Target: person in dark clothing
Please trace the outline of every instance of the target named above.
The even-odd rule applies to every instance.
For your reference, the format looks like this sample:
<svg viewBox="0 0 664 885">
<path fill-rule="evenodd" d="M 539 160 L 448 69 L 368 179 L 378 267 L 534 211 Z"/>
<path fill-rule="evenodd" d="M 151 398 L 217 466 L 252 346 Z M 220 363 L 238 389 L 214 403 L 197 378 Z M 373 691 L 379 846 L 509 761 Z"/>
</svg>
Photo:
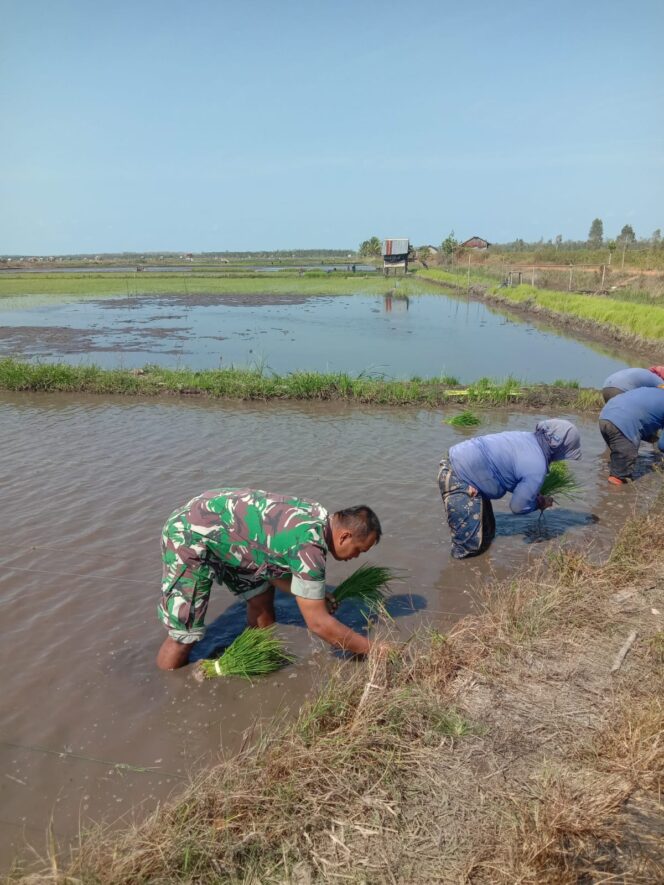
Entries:
<svg viewBox="0 0 664 885">
<path fill-rule="evenodd" d="M 441 459 L 438 480 L 446 515 L 452 538 L 452 557 L 460 559 L 481 554 L 488 548 L 495 535 L 495 522 L 491 500 L 503 497 L 508 491 L 512 492 L 510 507 L 514 514 L 524 514 L 553 505 L 553 499 L 539 494 L 551 461 L 567 459 L 578 460 L 581 456 L 579 431 L 571 422 L 560 419 L 551 419 L 538 422 L 534 432 L 505 432 L 476 437 L 451 447 L 447 458 Z"/>
<path fill-rule="evenodd" d="M 599 420 L 600 431 L 610 451 L 610 459 L 609 482 L 620 485 L 632 478 L 640 444 L 643 441 L 657 443 L 659 452 L 664 452 L 664 437 L 658 437 L 659 432 L 664 426 L 664 389 L 641 387 L 612 398 L 607 402 L 600 413 Z"/>
<path fill-rule="evenodd" d="M 638 368 L 628 368 L 617 371 L 608 377 L 602 385 L 602 395 L 605 403 L 615 396 L 631 390 L 643 387 L 655 388 L 664 386 L 664 366 L 653 366 L 648 369 Z"/>
</svg>

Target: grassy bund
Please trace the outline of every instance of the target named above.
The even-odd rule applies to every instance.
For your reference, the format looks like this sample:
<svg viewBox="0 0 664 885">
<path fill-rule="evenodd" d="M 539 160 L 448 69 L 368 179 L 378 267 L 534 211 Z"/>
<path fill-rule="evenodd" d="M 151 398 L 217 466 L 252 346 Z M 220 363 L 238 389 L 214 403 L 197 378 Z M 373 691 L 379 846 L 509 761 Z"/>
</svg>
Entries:
<svg viewBox="0 0 664 885">
<path fill-rule="evenodd" d="M 464 387 L 453 377 L 428 379 L 386 380 L 363 375 L 353 376 L 347 373 L 321 373 L 298 371 L 285 375 L 269 374 L 260 369 L 227 369 L 196 371 L 185 369 L 173 370 L 152 366 L 137 370 L 105 370 L 95 366 L 73 366 L 55 363 L 32 364 L 11 358 L 0 358 L 0 390 L 87 393 L 105 395 L 155 396 L 160 395 L 195 396 L 240 400 L 297 400 L 340 401 L 386 405 L 419 405 L 434 406 L 470 403 L 489 406 L 512 403 L 536 407 L 551 405 L 569 406 L 579 410 L 595 410 L 603 403 L 599 390 L 579 388 L 576 382 L 562 380 L 551 385 L 535 385 L 524 387 L 515 379 L 496 380 L 484 378 Z"/>
<path fill-rule="evenodd" d="M 664 769 L 664 635 L 660 613 L 664 610 L 664 555 L 661 544 L 664 495 L 647 515 L 627 525 L 604 566 L 593 565 L 578 552 L 560 551 L 509 582 L 486 588 L 477 614 L 461 621 L 446 635 L 433 631 L 418 635 L 403 650 L 344 665 L 292 724 L 276 727 L 256 746 L 197 778 L 179 799 L 158 809 L 148 821 L 120 834 L 99 830 L 84 834 L 71 855 L 47 859 L 41 879 L 16 870 L 14 881 L 56 881 L 64 883 L 337 882 L 448 882 L 499 883 L 661 882 L 664 846 L 661 840 L 661 794 Z"/>
<path fill-rule="evenodd" d="M 596 332 L 600 330 L 609 337 L 631 344 L 649 344 L 661 347 L 664 340 L 664 305 L 635 303 L 634 299 L 623 299 L 599 295 L 579 294 L 543 289 L 523 284 L 512 288 L 497 286 L 495 280 L 474 272 L 470 276 L 473 294 L 504 306 L 515 306 L 567 325 L 571 324 L 582 330 Z M 438 269 L 421 271 L 418 276 L 440 283 L 447 287 L 464 288 L 463 277 Z"/>
</svg>

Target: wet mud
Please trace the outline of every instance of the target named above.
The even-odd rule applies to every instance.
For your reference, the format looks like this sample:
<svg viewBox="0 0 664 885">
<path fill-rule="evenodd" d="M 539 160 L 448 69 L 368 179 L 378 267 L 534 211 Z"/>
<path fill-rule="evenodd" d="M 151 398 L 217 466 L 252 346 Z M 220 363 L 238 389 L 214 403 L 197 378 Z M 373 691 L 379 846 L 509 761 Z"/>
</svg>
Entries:
<svg viewBox="0 0 664 885">
<path fill-rule="evenodd" d="M 253 684 L 237 679 L 195 682 L 191 666 L 175 673 L 158 672 L 153 660 L 164 634 L 156 616 L 160 572 L 159 535 L 169 512 L 204 489 L 242 484 L 309 497 L 332 510 L 365 501 L 376 509 L 385 530 L 380 545 L 364 560 L 401 569 L 404 577 L 388 603 L 396 632 L 404 639 L 427 622 L 444 629 L 471 609 L 478 587 L 538 559 L 561 542 L 570 542 L 601 560 L 622 524 L 662 483 L 652 470 L 651 446 L 643 446 L 640 481 L 619 490 L 607 483 L 604 447 L 594 418 L 575 418 L 582 432 L 584 459 L 571 465 L 583 488 L 578 501 L 563 502 L 543 516 L 513 517 L 504 500 L 496 504 L 497 538 L 487 554 L 469 562 L 452 561 L 436 479 L 438 460 L 449 446 L 470 434 L 443 424 L 443 410 L 365 408 L 340 404 L 238 404 L 231 408 L 212 402 L 139 401 L 0 393 L 0 478 L 3 500 L 0 601 L 6 662 L 0 742 L 0 862 L 5 868 L 28 841 L 43 852 L 48 819 L 63 845 L 77 834 L 80 822 L 139 819 L 199 770 L 270 727 L 271 717 L 292 715 L 337 660 L 328 647 L 308 634 L 292 598 L 278 598 L 279 632 L 297 658 L 296 664 Z M 211 656 L 244 629 L 245 609 L 225 589 L 214 587 L 208 618 L 209 630 L 195 656 Z M 530 428 L 543 415 L 498 410 L 482 412 L 481 433 Z M 328 581 L 335 585 L 359 564 L 330 563 Z M 346 603 L 338 617 L 358 629 L 365 628 L 361 613 Z"/>
</svg>

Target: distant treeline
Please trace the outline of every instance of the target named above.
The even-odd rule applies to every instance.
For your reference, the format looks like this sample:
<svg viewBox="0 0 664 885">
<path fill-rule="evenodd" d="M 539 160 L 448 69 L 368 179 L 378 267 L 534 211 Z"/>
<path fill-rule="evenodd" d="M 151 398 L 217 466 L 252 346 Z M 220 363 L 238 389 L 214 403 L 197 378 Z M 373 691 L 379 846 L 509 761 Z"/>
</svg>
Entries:
<svg viewBox="0 0 664 885">
<path fill-rule="evenodd" d="M 272 259 L 284 261 L 295 259 L 319 259 L 323 258 L 344 259 L 357 254 L 355 248 L 337 249 L 322 249 L 313 249 L 263 250 L 251 251 L 206 251 L 202 252 L 162 251 L 149 252 L 145 251 L 110 253 L 76 253 L 57 255 L 58 259 L 66 261 L 86 261 L 93 260 L 103 262 L 119 261 L 132 263 L 164 260 L 169 261 L 179 261 L 185 259 L 198 259 L 257 260 L 268 260 Z M 0 255 L 4 259 L 24 260 L 33 257 L 45 258 L 47 256 L 36 256 L 32 253 L 19 254 L 15 253 Z"/>
</svg>

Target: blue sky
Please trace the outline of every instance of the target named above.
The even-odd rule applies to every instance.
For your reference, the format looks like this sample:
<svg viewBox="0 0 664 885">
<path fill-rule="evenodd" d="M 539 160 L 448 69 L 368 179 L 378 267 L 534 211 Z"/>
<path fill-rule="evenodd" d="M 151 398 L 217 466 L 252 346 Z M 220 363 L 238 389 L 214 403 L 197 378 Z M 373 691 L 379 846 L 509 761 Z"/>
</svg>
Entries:
<svg viewBox="0 0 664 885">
<path fill-rule="evenodd" d="M 629 222 L 640 237 L 664 226 L 664 3 L 648 0 L 632 5 L 610 0 L 543 2 L 347 2 L 116 0 L 0 0 L 0 254 L 178 250 L 189 251 L 354 247 L 367 236 L 409 236 L 414 243 L 439 243 L 452 228 L 461 239 L 477 233 L 496 243 L 513 239 L 586 238 L 593 217 L 600 216 L 609 237 Z"/>
</svg>

